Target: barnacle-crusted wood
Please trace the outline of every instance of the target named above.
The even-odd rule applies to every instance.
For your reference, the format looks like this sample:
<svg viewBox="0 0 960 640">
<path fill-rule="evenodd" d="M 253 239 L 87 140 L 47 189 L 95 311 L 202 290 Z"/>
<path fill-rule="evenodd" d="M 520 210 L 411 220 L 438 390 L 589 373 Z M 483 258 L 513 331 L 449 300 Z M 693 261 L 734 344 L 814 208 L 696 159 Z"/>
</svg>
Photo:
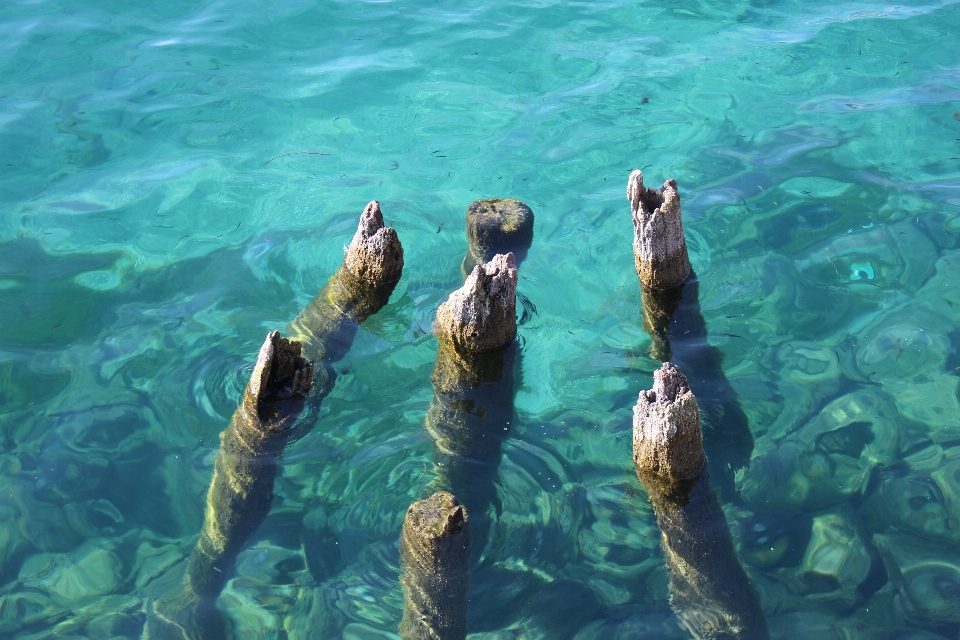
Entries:
<svg viewBox="0 0 960 640">
<path fill-rule="evenodd" d="M 631 204 L 634 228 L 634 249 L 636 270 L 645 287 L 656 290 L 670 289 L 683 283 L 690 274 L 691 270 L 683 229 L 680 197 L 675 180 L 667 180 L 660 190 L 644 188 L 642 172 L 635 169 L 628 178 L 627 197 Z"/>
<path fill-rule="evenodd" d="M 498 347 L 509 343 L 516 335 L 516 300 L 517 274 L 515 258 L 512 253 L 495 255 L 487 264 L 475 266 L 461 289 L 454 291 L 438 309 L 436 319 L 436 331 L 439 339 L 450 341 L 459 351 L 481 351 Z"/>
<path fill-rule="evenodd" d="M 470 522 L 466 509 L 449 492 L 438 492 L 424 500 L 417 501 L 409 507 L 404 523 L 400 543 L 400 554 L 404 595 L 404 612 L 399 631 L 402 640 L 463 640 L 466 636 L 467 593 L 469 584 Z"/>
<path fill-rule="evenodd" d="M 668 362 L 655 372 L 653 389 L 641 392 L 634 408 L 633 431 L 633 455 L 637 473 L 661 479 L 666 482 L 681 482 L 693 479 L 700 473 L 705 461 L 698 406 L 687 380 L 675 366 Z"/>
<path fill-rule="evenodd" d="M 267 516 L 271 505 L 278 458 L 304 405 L 312 384 L 314 365 L 302 356 L 300 343 L 283 338 L 275 331 L 269 334 L 261 348 L 243 398 L 226 430 L 220 435 L 221 445 L 215 458 L 214 471 L 207 497 L 204 525 L 189 561 L 183 586 L 155 603 L 151 625 L 161 635 L 160 629 L 177 628 L 181 638 L 204 637 L 203 628 L 216 627 L 214 603 L 226 582 L 237 556 Z"/>
<path fill-rule="evenodd" d="M 518 263 L 523 260 L 532 242 L 534 217 L 532 210 L 523 202 L 513 199 L 487 199 L 475 201 L 468 206 L 466 217 L 466 225 L 469 248 L 462 265 L 462 270 L 465 278 L 475 266 L 487 263 L 495 254 L 511 252 L 515 254 Z"/>
<path fill-rule="evenodd" d="M 706 466 L 697 404 L 686 379 L 675 366 L 668 362 L 655 372 L 653 389 L 641 393 L 634 411 L 634 458 L 637 475 L 648 492 L 662 534 L 661 543 L 670 580 L 671 604 L 681 623 L 695 638 L 711 639 L 766 640 L 769 636 L 766 621 L 757 596 L 736 555 L 723 512 L 711 487 Z"/>
</svg>

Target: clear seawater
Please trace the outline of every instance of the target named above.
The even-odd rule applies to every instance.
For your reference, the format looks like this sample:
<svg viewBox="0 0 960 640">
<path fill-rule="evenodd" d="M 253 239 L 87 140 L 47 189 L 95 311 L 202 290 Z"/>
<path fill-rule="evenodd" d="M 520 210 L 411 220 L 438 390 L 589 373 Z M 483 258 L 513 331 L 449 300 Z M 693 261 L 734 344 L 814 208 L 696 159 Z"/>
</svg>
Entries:
<svg viewBox="0 0 960 640">
<path fill-rule="evenodd" d="M 461 283 L 465 207 L 477 197 L 518 197 L 535 211 L 535 241 L 519 277 L 528 312 L 522 326 L 515 417 L 500 468 L 501 511 L 472 578 L 469 623 L 474 638 L 687 638 L 672 612 L 656 519 L 631 466 L 631 409 L 655 368 L 642 327 L 625 178 L 641 167 L 650 186 L 676 178 L 710 343 L 718 348 L 755 440 L 751 463 L 721 497 L 734 542 L 776 638 L 958 638 L 960 611 L 960 4 L 948 1 L 679 0 L 663 3 L 608 1 L 149 1 L 3 0 L 0 14 L 0 637 L 139 638 L 146 604 L 175 584 L 199 532 L 215 453 L 267 331 L 284 328 L 336 270 L 366 202 L 376 199 L 406 248 L 405 273 L 388 306 L 364 324 L 321 411 L 284 452 L 272 512 L 240 558 L 218 604 L 239 638 L 395 638 L 403 607 L 397 544 L 404 513 L 435 477 L 430 442 L 423 432 L 437 345 L 430 328 L 438 304 Z"/>
</svg>

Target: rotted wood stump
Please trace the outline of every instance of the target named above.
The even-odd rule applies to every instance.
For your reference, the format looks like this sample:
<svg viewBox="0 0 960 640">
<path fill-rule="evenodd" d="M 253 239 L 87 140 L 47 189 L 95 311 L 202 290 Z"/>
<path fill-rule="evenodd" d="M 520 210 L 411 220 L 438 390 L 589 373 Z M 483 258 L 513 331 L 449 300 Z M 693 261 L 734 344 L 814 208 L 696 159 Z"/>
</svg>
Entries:
<svg viewBox="0 0 960 640">
<path fill-rule="evenodd" d="M 404 522 L 400 544 L 401 569 L 404 592 L 404 611 L 399 631 L 402 640 L 464 640 L 467 632 L 467 601 L 469 582 L 470 548 L 470 521 L 466 510 L 449 492 L 437 492 L 428 498 L 414 503 L 409 508 Z"/>
<path fill-rule="evenodd" d="M 208 495 L 203 529 L 189 561 L 183 584 L 153 603 L 148 615 L 147 634 L 150 638 L 207 639 L 223 637 L 223 623 L 214 605 L 231 573 L 237 557 L 263 523 L 270 510 L 279 457 L 306 402 L 320 403 L 333 387 L 336 378 L 331 364 L 342 358 L 351 347 L 358 325 L 385 306 L 402 273 L 403 251 L 394 229 L 386 227 L 377 201 L 367 204 L 342 265 L 318 295 L 309 303 L 288 328 L 292 339 L 281 338 L 277 331 L 268 335 L 242 400 L 228 428 L 223 432 Z"/>
<path fill-rule="evenodd" d="M 627 185 L 627 198 L 631 205 L 634 228 L 634 256 L 642 297 L 642 327 L 651 338 L 649 355 L 660 362 L 672 362 L 688 373 L 691 385 L 698 398 L 702 413 L 706 448 L 711 454 L 711 469 L 723 492 L 732 494 L 735 471 L 748 465 L 754 444 L 746 415 L 739 404 L 738 396 L 722 369 L 723 354 L 708 342 L 707 327 L 699 304 L 699 281 L 690 264 L 683 226 L 681 200 L 677 183 L 668 179 L 660 190 L 645 188 L 642 173 L 638 170 L 631 173 Z"/>
<path fill-rule="evenodd" d="M 641 392 L 634 410 L 633 454 L 637 476 L 648 492 L 662 534 L 661 543 L 670 580 L 671 605 L 682 624 L 694 638 L 711 639 L 766 640 L 769 636 L 766 620 L 758 598 L 736 555 L 725 517 L 710 483 L 701 433 L 699 408 L 687 380 L 673 364 L 666 363 L 654 375 L 653 389 Z"/>
</svg>

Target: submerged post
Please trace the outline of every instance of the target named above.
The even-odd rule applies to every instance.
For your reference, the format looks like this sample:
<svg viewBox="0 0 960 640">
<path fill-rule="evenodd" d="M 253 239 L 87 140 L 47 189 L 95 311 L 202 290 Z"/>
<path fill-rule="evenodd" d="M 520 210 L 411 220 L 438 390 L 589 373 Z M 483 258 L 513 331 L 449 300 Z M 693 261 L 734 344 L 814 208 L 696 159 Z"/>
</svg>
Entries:
<svg viewBox="0 0 960 640">
<path fill-rule="evenodd" d="M 482 552 L 490 529 L 490 506 L 499 507 L 497 485 L 503 443 L 508 436 L 513 416 L 514 370 L 517 324 L 516 308 L 517 264 L 526 254 L 532 240 L 533 213 L 525 204 L 514 200 L 483 200 L 472 203 L 466 212 L 469 249 L 463 263 L 466 279 L 463 288 L 453 292 L 437 310 L 435 328 L 439 348 L 432 378 L 434 396 L 426 420 L 426 429 L 433 441 L 437 476 L 432 486 L 443 490 L 410 507 L 401 540 L 405 610 L 399 633 L 404 640 L 437 639 L 462 639 L 466 636 L 467 574 L 471 558 L 469 529 L 451 536 L 426 535 L 431 553 L 413 554 L 420 547 L 412 541 L 423 539 L 421 522 L 458 522 L 457 509 L 462 509 L 454 493 L 472 513 L 472 547 L 476 555 Z M 443 588 L 448 591 L 445 600 L 437 595 Z M 452 514 L 445 521 L 434 513 Z M 418 557 L 430 558 L 430 562 L 413 562 Z"/>
<path fill-rule="evenodd" d="M 513 253 L 495 255 L 489 263 L 475 267 L 462 288 L 453 292 L 437 311 L 435 330 L 438 340 L 437 358 L 432 377 L 434 396 L 426 420 L 426 429 L 433 441 L 437 477 L 432 486 L 454 493 L 473 513 L 475 549 L 478 554 L 485 545 L 490 525 L 489 507 L 499 505 L 497 489 L 503 442 L 507 439 L 513 417 L 514 365 L 516 354 L 516 289 L 518 274 Z"/>
<path fill-rule="evenodd" d="M 699 408 L 687 380 L 673 364 L 666 363 L 655 373 L 653 389 L 641 392 L 634 410 L 633 454 L 637 476 L 648 492 L 662 534 L 661 543 L 670 580 L 671 605 L 682 624 L 695 638 L 728 638 L 740 640 L 764 640 L 770 637 L 766 621 L 758 598 L 736 555 L 723 512 L 710 485 L 701 433 Z"/>
<path fill-rule="evenodd" d="M 277 331 L 268 335 L 245 393 L 229 427 L 223 432 L 208 496 L 203 529 L 189 561 L 183 584 L 154 603 L 147 624 L 151 638 L 205 639 L 223 636 L 222 624 L 214 605 L 232 570 L 234 562 L 270 512 L 278 458 L 307 399 L 318 404 L 331 391 L 336 378 L 331 364 L 344 357 L 352 344 L 358 325 L 385 306 L 402 273 L 404 251 L 394 230 L 385 226 L 378 202 L 367 204 L 342 264 L 318 296 L 309 303 L 288 328 L 292 339 L 281 338 Z"/>
<path fill-rule="evenodd" d="M 651 336 L 650 356 L 661 362 L 673 361 L 689 373 L 691 385 L 698 397 L 704 420 L 704 438 L 711 455 L 711 468 L 723 491 L 732 491 L 734 471 L 748 464 L 753 448 L 753 439 L 746 416 L 739 404 L 737 395 L 722 369 L 723 354 L 707 341 L 707 328 L 699 304 L 699 282 L 690 264 L 682 221 L 681 199 L 675 180 L 667 180 L 660 190 L 645 188 L 641 171 L 635 170 L 630 174 L 626 190 L 633 217 L 635 266 L 641 285 L 643 330 Z"/>
<path fill-rule="evenodd" d="M 403 249 L 395 230 L 385 225 L 378 201 L 370 201 L 361 215 L 358 228 L 348 248 L 342 265 L 319 294 L 298 315 L 291 323 L 288 330 L 292 337 L 303 343 L 304 353 L 324 367 L 343 358 L 351 345 L 358 325 L 385 306 L 402 275 L 403 263 Z M 315 390 L 314 395 L 326 395 L 332 386 L 332 380 Z"/>
<path fill-rule="evenodd" d="M 488 262 L 497 254 L 514 253 L 518 264 L 523 261 L 532 242 L 534 217 L 532 210 L 523 202 L 513 199 L 494 199 L 476 200 L 468 206 L 466 217 L 466 225 L 469 247 L 462 264 L 462 275 L 466 278 L 472 271 L 475 266 Z"/>
<path fill-rule="evenodd" d="M 219 637 L 224 633 L 214 605 L 227 580 L 235 560 L 266 517 L 271 505 L 278 458 L 304 405 L 312 384 L 314 364 L 301 356 L 301 343 L 283 338 L 276 331 L 269 333 L 261 349 L 243 398 L 228 427 L 221 435 L 221 445 L 216 455 L 214 472 L 208 493 L 204 524 L 198 541 L 190 558 L 182 588 L 168 594 L 156 602 L 148 623 L 149 638 L 204 638 Z"/>
<path fill-rule="evenodd" d="M 467 511 L 451 493 L 437 492 L 428 498 L 414 503 L 409 507 L 403 526 L 400 544 L 400 555 L 404 593 L 404 610 L 399 632 L 402 640 L 464 640 L 467 632 L 467 595 L 469 583 L 470 525 Z"/>
</svg>

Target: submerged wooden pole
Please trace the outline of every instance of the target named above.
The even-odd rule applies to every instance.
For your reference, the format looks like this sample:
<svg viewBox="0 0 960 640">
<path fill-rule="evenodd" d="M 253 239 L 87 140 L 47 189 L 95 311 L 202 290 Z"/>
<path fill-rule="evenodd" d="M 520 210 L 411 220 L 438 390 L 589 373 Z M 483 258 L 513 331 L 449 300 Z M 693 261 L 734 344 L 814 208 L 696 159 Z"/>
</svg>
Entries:
<svg viewBox="0 0 960 640">
<path fill-rule="evenodd" d="M 660 190 L 644 188 L 642 173 L 637 169 L 631 173 L 627 185 L 627 198 L 631 204 L 634 227 L 634 246 L 635 264 L 641 287 L 643 328 L 651 337 L 650 356 L 661 362 L 671 361 L 689 373 L 691 386 L 697 395 L 703 416 L 705 445 L 711 456 L 711 468 L 723 491 L 732 491 L 734 471 L 748 465 L 753 448 L 753 439 L 746 416 L 739 404 L 737 395 L 722 369 L 723 354 L 708 343 L 706 325 L 699 303 L 699 282 L 691 267 L 682 222 L 681 200 L 676 182 L 668 179 Z"/>
<path fill-rule="evenodd" d="M 532 242 L 534 217 L 532 210 L 523 202 L 513 199 L 486 199 L 475 201 L 468 206 L 466 217 L 466 225 L 469 247 L 462 264 L 462 275 L 466 278 L 472 271 L 475 266 L 487 263 L 497 254 L 514 253 L 518 264 L 523 261 Z"/>
<path fill-rule="evenodd" d="M 497 487 L 503 443 L 509 435 L 513 415 L 517 270 L 513 253 L 495 255 L 490 262 L 475 268 L 461 289 L 453 292 L 437 311 L 435 330 L 438 340 L 437 360 L 432 376 L 434 395 L 426 420 L 426 429 L 433 441 L 437 477 L 432 486 L 454 493 L 473 513 L 475 550 L 479 554 L 484 548 L 491 523 L 489 511 L 492 505 L 499 510 Z"/>
<path fill-rule="evenodd" d="M 640 393 L 634 410 L 633 454 L 637 476 L 648 492 L 662 534 L 661 543 L 670 580 L 671 605 L 682 624 L 694 638 L 711 639 L 764 640 L 770 637 L 766 621 L 758 598 L 736 555 L 723 512 L 710 485 L 701 433 L 699 408 L 687 380 L 673 364 L 666 363 L 654 373 L 654 388 Z"/>
<path fill-rule="evenodd" d="M 182 588 L 175 590 L 156 602 L 147 626 L 147 638 L 221 638 L 223 629 L 215 608 L 215 602 L 226 582 L 237 556 L 244 548 L 268 514 L 271 505 L 278 458 L 304 405 L 312 384 L 314 364 L 301 356 L 301 343 L 280 337 L 279 332 L 270 332 L 263 344 L 242 400 L 228 427 L 221 435 L 221 445 L 216 455 L 213 476 L 208 493 L 205 518 L 198 542 L 190 558 Z"/>
<path fill-rule="evenodd" d="M 358 325 L 385 306 L 402 275 L 403 263 L 403 249 L 395 231 L 385 225 L 378 201 L 370 201 L 361 215 L 358 228 L 348 248 L 342 265 L 319 294 L 309 302 L 287 328 L 291 338 L 302 342 L 305 355 L 324 366 L 342 359 L 352 344 Z M 313 395 L 326 395 L 332 385 L 332 379 L 328 385 L 318 386 Z"/>
<path fill-rule="evenodd" d="M 403 526 L 400 544 L 400 555 L 404 593 L 404 610 L 399 632 L 403 640 L 464 640 L 467 632 L 467 600 L 469 581 L 470 547 L 470 521 L 466 510 L 449 492 L 437 492 L 428 498 L 414 503 L 409 507 Z"/>
<path fill-rule="evenodd" d="M 526 254 L 532 241 L 533 214 L 525 204 L 514 200 L 483 200 L 472 203 L 467 212 L 468 251 L 463 263 L 466 279 L 463 288 L 453 292 L 437 311 L 435 330 L 438 340 L 437 360 L 432 376 L 434 395 L 426 420 L 426 429 L 433 441 L 437 477 L 431 485 L 444 490 L 413 505 L 408 512 L 401 541 L 405 610 L 399 633 L 404 640 L 439 639 L 459 640 L 466 636 L 467 574 L 470 564 L 472 534 L 474 554 L 482 552 L 490 529 L 490 506 L 500 509 L 497 488 L 503 441 L 508 437 L 513 417 L 514 372 L 517 324 L 516 307 L 517 265 Z M 454 535 L 445 529 L 441 536 L 439 523 L 459 521 L 459 514 L 444 520 L 438 514 L 456 514 L 460 504 L 454 494 L 471 510 L 473 524 Z"/>
<path fill-rule="evenodd" d="M 236 557 L 245 547 L 269 513 L 277 469 L 277 460 L 307 399 L 319 404 L 332 388 L 336 377 L 331 364 L 342 358 L 352 344 L 358 325 L 385 306 L 402 273 L 403 250 L 394 230 L 385 226 L 378 202 L 372 201 L 366 206 L 343 263 L 318 296 L 311 301 L 290 325 L 290 341 L 273 332 L 264 344 L 246 392 L 229 427 L 223 432 L 208 496 L 203 529 L 189 561 L 183 585 L 155 602 L 147 623 L 149 638 L 219 638 L 224 632 L 214 605 L 232 570 Z M 290 391 L 283 386 L 289 378 Z"/>
</svg>

